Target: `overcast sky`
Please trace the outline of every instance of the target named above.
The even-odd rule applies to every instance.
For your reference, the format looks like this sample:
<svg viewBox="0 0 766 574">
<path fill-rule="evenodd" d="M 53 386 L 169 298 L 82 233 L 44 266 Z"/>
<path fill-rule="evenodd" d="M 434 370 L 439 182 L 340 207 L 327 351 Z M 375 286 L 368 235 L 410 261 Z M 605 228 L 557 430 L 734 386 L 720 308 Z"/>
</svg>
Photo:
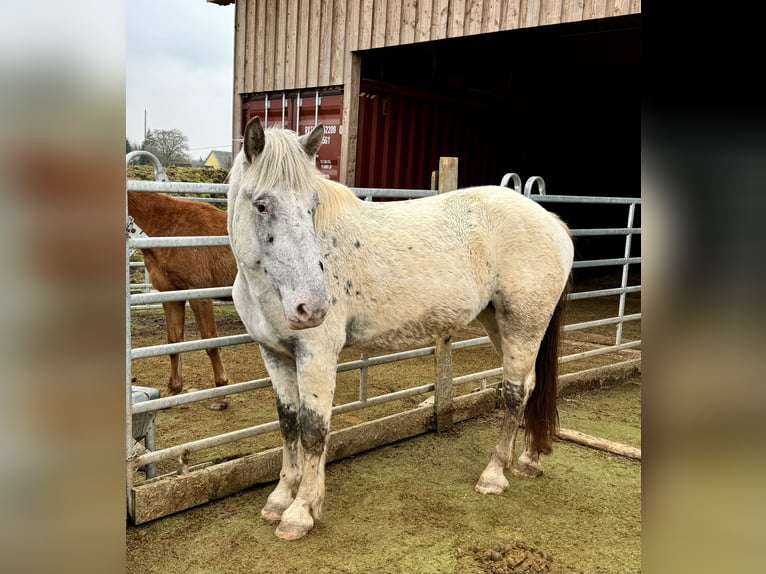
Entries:
<svg viewBox="0 0 766 574">
<path fill-rule="evenodd" d="M 191 158 L 205 158 L 212 149 L 231 151 L 234 5 L 221 6 L 201 0 L 126 0 L 126 136 L 131 143 L 143 142 L 145 108 L 148 129 L 180 129 L 188 138 Z"/>
</svg>

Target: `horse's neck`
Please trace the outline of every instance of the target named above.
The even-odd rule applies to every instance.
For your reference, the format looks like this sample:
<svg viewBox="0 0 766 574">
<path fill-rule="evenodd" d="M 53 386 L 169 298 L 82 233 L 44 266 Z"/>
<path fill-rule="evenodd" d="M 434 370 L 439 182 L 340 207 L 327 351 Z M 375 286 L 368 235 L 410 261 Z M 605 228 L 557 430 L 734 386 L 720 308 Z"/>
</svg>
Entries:
<svg viewBox="0 0 766 574">
<path fill-rule="evenodd" d="M 149 236 L 163 236 L 168 225 L 172 223 L 175 218 L 174 214 L 177 210 L 173 199 L 165 194 L 151 193 L 128 192 L 128 212 L 138 226 Z"/>
</svg>

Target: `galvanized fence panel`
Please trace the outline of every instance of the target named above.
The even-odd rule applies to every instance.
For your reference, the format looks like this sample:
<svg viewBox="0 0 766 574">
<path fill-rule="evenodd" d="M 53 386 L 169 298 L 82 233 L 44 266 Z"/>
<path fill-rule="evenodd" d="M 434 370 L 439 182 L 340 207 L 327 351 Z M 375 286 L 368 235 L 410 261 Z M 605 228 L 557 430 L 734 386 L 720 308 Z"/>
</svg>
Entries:
<svg viewBox="0 0 766 574">
<path fill-rule="evenodd" d="M 180 459 L 180 466 L 189 453 L 279 430 L 278 421 L 274 421 L 152 451 L 136 448 L 131 426 L 133 417 L 177 406 L 270 387 L 270 379 L 264 378 L 135 403 L 131 402 L 131 361 L 156 356 L 249 343 L 253 340 L 246 334 L 136 348 L 131 345 L 130 326 L 132 311 L 167 301 L 207 298 L 231 297 L 232 287 L 197 289 L 186 291 L 147 292 L 145 283 L 131 283 L 130 253 L 134 250 L 149 247 L 215 246 L 228 245 L 228 237 L 188 237 L 152 238 L 128 236 L 126 243 L 127 278 L 126 283 L 126 427 L 128 511 L 132 518 L 134 511 L 130 494 L 136 469 L 165 460 Z M 482 390 L 487 387 L 487 381 L 502 374 L 501 367 L 453 378 L 451 372 L 451 351 L 490 344 L 487 336 L 468 340 L 409 350 L 402 352 L 370 357 L 363 355 L 359 359 L 338 365 L 338 372 L 360 370 L 358 400 L 333 407 L 333 414 L 345 413 L 408 397 L 435 393 L 437 402 L 445 398 L 445 390 L 462 383 L 480 381 Z M 641 257 L 631 257 L 631 240 L 642 231 L 633 226 L 636 210 L 641 204 L 640 198 L 545 195 L 545 185 L 541 178 L 530 178 L 523 192 L 536 201 L 546 203 L 604 205 L 624 205 L 626 209 L 626 226 L 617 228 L 572 229 L 573 237 L 625 236 L 624 257 L 581 261 L 574 262 L 575 269 L 595 267 L 622 266 L 621 287 L 571 293 L 570 300 L 576 300 L 619 295 L 619 303 L 614 316 L 565 325 L 564 332 L 570 332 L 614 324 L 617 330 L 614 344 L 561 357 L 560 363 L 641 347 L 641 340 L 623 342 L 623 326 L 627 321 L 640 321 L 641 313 L 624 314 L 627 294 L 640 293 L 641 285 L 628 285 L 629 266 L 640 263 Z M 442 383 L 437 380 L 373 397 L 367 397 L 367 369 L 374 366 L 439 353 L 442 358 L 437 360 L 437 370 L 442 372 Z M 228 185 L 137 181 L 127 181 L 127 191 L 222 195 L 227 193 Z M 429 190 L 381 190 L 366 188 L 353 190 L 359 197 L 369 201 L 376 197 L 414 198 L 436 194 Z M 503 182 L 513 181 L 515 191 L 522 193 L 519 177 L 510 173 Z M 536 185 L 539 194 L 531 194 Z"/>
</svg>

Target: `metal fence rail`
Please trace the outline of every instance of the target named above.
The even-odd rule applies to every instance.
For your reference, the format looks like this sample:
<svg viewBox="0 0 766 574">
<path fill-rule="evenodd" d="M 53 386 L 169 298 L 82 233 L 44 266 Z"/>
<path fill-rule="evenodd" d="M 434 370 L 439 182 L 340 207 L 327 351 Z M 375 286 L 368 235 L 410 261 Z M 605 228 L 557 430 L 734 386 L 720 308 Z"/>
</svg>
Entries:
<svg viewBox="0 0 766 574">
<path fill-rule="evenodd" d="M 130 333 L 131 314 L 134 310 L 163 302 L 201 298 L 231 297 L 231 287 L 178 291 L 133 293 L 137 290 L 145 290 L 146 284 L 131 283 L 130 270 L 136 264 L 129 261 L 131 250 L 149 247 L 215 246 L 228 245 L 228 237 L 128 238 L 126 242 L 127 277 L 126 282 L 126 315 L 127 319 L 126 352 L 127 377 L 126 382 L 126 449 L 128 461 L 128 493 L 133 482 L 132 469 L 165 460 L 183 458 L 189 453 L 278 430 L 278 422 L 274 421 L 149 452 L 134 454 L 131 421 L 133 416 L 209 399 L 270 387 L 270 379 L 265 378 L 131 404 L 131 362 L 143 358 L 253 342 L 247 334 L 137 348 L 132 347 Z M 622 266 L 621 287 L 572 293 L 570 300 L 620 296 L 615 316 L 566 325 L 563 331 L 568 332 L 616 324 L 617 331 L 614 344 L 561 357 L 560 363 L 640 347 L 641 340 L 622 342 L 623 326 L 627 321 L 640 321 L 641 313 L 625 314 L 626 295 L 641 292 L 641 285 L 628 285 L 629 266 L 640 263 L 641 257 L 631 257 L 631 239 L 642 230 L 633 225 L 636 209 L 641 203 L 640 198 L 548 195 L 529 195 L 536 201 L 548 203 L 609 204 L 626 206 L 626 227 L 583 229 L 572 229 L 572 235 L 576 237 L 625 236 L 624 257 L 574 262 L 574 269 L 613 266 Z M 373 397 L 367 397 L 367 369 L 373 366 L 437 353 L 436 345 L 424 348 L 372 357 L 363 356 L 359 359 L 340 364 L 337 372 L 360 370 L 359 400 L 333 407 L 334 415 L 404 398 L 435 392 L 434 382 Z M 184 183 L 128 181 L 127 191 L 222 195 L 228 191 L 228 185 Z M 380 190 L 365 188 L 354 190 L 357 196 L 369 200 L 375 197 L 423 197 L 437 192 L 426 190 Z M 483 382 L 502 373 L 501 367 L 454 378 L 451 383 L 458 384 L 478 380 Z M 489 344 L 489 338 L 485 336 L 450 344 L 453 350 Z M 544 193 L 544 183 L 535 179 L 534 184 Z M 132 513 L 129 493 L 128 510 Z"/>
</svg>

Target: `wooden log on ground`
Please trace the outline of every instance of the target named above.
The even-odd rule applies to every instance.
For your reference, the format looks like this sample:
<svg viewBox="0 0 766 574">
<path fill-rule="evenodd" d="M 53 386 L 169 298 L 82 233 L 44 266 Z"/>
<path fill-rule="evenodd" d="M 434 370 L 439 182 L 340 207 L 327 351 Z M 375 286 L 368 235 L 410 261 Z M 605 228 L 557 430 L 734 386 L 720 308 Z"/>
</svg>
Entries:
<svg viewBox="0 0 766 574">
<path fill-rule="evenodd" d="M 640 449 L 598 437 L 591 436 L 571 429 L 560 428 L 556 435 L 560 439 L 569 441 L 584 445 L 589 447 L 637 460 L 641 460 L 641 451 Z"/>
</svg>

